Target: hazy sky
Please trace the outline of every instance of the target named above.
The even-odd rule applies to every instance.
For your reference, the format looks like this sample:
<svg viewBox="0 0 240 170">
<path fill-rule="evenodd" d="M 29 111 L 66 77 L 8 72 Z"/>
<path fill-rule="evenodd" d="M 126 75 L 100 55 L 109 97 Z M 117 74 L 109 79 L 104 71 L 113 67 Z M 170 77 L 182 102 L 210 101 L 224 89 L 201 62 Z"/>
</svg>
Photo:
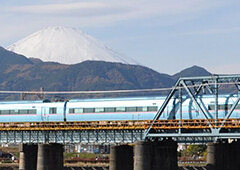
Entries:
<svg viewBox="0 0 240 170">
<path fill-rule="evenodd" d="M 144 65 L 162 73 L 174 74 L 188 67 L 195 65 L 203 67 L 212 73 L 240 73 L 240 0 L 120 0 L 90 0 L 86 1 L 76 0 L 42 0 L 38 1 L 28 0 L 9 0 L 0 2 L 0 46 L 6 47 L 24 37 L 45 27 L 52 26 L 64 26 L 77 28 L 91 35 L 116 51 L 136 60 Z"/>
</svg>

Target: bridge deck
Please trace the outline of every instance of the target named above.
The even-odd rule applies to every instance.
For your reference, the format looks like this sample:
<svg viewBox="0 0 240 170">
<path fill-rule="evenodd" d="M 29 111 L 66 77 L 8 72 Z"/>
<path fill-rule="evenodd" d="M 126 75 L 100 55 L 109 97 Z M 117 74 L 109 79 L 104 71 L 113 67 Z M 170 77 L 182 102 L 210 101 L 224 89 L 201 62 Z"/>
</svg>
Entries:
<svg viewBox="0 0 240 170">
<path fill-rule="evenodd" d="M 0 131 L 35 131 L 33 130 L 40 131 L 49 131 L 49 130 L 53 131 L 76 130 L 145 130 L 149 127 L 153 120 L 140 120 L 138 121 L 90 121 L 68 122 L 32 122 L 0 123 Z M 160 130 L 173 129 L 171 130 L 180 129 L 203 129 L 216 128 L 229 129 L 240 128 L 240 119 L 229 119 L 225 120 L 223 119 L 219 119 L 216 121 L 213 119 L 191 119 L 187 120 L 156 120 L 151 129 Z"/>
</svg>

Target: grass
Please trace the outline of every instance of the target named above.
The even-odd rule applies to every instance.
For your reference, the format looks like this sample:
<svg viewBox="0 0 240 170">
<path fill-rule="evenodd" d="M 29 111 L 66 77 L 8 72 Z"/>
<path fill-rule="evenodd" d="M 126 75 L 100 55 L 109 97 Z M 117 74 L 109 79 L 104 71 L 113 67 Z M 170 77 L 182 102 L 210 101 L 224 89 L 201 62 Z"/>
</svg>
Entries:
<svg viewBox="0 0 240 170">
<path fill-rule="evenodd" d="M 68 153 L 69 152 L 64 152 L 64 159 L 71 159 L 76 157 L 83 158 L 95 158 L 96 156 L 100 157 L 104 157 L 102 156 L 107 154 L 101 154 L 87 153 L 78 153 L 74 152 Z"/>
</svg>

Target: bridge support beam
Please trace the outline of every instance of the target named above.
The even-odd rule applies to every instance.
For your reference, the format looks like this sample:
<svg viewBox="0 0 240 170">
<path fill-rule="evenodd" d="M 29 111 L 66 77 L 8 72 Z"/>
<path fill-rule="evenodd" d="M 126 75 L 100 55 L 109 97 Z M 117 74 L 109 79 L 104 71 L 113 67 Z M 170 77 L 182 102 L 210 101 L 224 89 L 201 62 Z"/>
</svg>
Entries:
<svg viewBox="0 0 240 170">
<path fill-rule="evenodd" d="M 110 151 L 110 170 L 133 170 L 133 147 L 128 145 L 121 145 L 119 146 L 111 146 Z"/>
<path fill-rule="evenodd" d="M 50 159 L 50 155 L 49 151 L 50 149 L 48 144 L 39 144 L 38 147 L 37 165 L 37 170 L 50 170 L 49 168 L 50 162 L 49 157 Z"/>
<path fill-rule="evenodd" d="M 19 150 L 20 154 L 19 163 L 19 170 L 36 170 L 37 162 L 37 145 L 35 144 L 19 144 Z"/>
<path fill-rule="evenodd" d="M 159 141 L 152 142 L 148 141 L 141 141 L 136 143 L 134 151 L 135 151 L 134 164 L 134 170 L 177 170 L 178 166 L 177 165 L 177 143 L 170 139 L 167 140 Z"/>
<path fill-rule="evenodd" d="M 64 151 L 63 146 L 64 145 L 55 143 L 51 143 L 49 144 L 50 150 L 50 162 L 51 162 L 50 166 L 50 170 L 63 170 L 64 166 L 63 165 L 63 153 Z"/>
<path fill-rule="evenodd" d="M 38 147 L 37 164 L 37 170 L 63 170 L 63 146 L 60 144 L 53 143 L 51 144 L 39 144 Z"/>
<path fill-rule="evenodd" d="M 139 141 L 138 143 L 137 141 L 134 150 L 134 155 L 135 153 L 134 160 L 134 170 L 149 170 L 151 169 L 151 165 L 153 157 L 151 151 L 151 142 L 147 141 Z"/>
<path fill-rule="evenodd" d="M 208 143 L 207 148 L 207 170 L 224 170 L 228 169 L 235 170 L 239 170 L 240 168 L 240 154 L 239 156 L 240 148 L 240 141 L 234 141 L 230 143 L 227 142 L 223 143 L 224 142 L 212 143 Z"/>
<path fill-rule="evenodd" d="M 33 144 L 21 144 L 19 145 L 20 157 L 19 166 L 19 170 L 63 170 L 63 146 L 60 144 L 53 143 L 49 144 L 37 144 L 39 145 Z"/>
</svg>

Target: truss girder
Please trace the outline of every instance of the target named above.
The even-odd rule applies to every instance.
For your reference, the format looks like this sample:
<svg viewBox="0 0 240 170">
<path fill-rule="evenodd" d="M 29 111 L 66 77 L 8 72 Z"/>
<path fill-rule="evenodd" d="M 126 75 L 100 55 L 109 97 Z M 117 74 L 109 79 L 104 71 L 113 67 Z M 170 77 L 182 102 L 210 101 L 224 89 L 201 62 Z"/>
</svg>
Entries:
<svg viewBox="0 0 240 170">
<path fill-rule="evenodd" d="M 169 94 L 166 98 L 163 104 L 157 112 L 151 124 L 144 134 L 144 138 L 147 139 L 154 137 L 156 138 L 166 136 L 178 137 L 183 136 L 188 136 L 189 134 L 184 134 L 181 131 L 181 124 L 182 110 L 180 107 L 179 112 L 180 119 L 179 122 L 179 128 L 178 133 L 163 133 L 152 130 L 152 128 L 155 123 L 161 116 L 168 104 L 169 104 L 170 100 L 177 96 L 179 102 L 179 106 L 182 107 L 182 103 L 183 99 L 182 94 L 184 90 L 184 94 L 187 98 L 191 99 L 203 115 L 203 116 L 207 121 L 209 127 L 210 127 L 210 131 L 207 135 L 211 137 L 216 139 L 222 137 L 222 133 L 221 135 L 220 132 L 226 121 L 232 114 L 234 110 L 239 102 L 240 98 L 240 75 L 210 75 L 212 76 L 196 77 L 189 77 L 179 78 L 172 89 Z M 238 96 L 232 107 L 228 110 L 226 115 L 220 127 L 216 125 L 220 122 L 217 122 L 219 118 L 218 113 L 219 88 L 224 85 L 235 85 L 238 92 Z M 209 94 L 213 95 L 215 102 L 214 101 L 215 108 L 214 112 L 215 116 L 213 118 L 205 105 L 201 99 L 199 101 L 199 96 L 206 93 L 206 88 Z M 201 134 L 190 134 L 195 137 L 201 136 Z M 235 137 L 240 136 L 240 133 L 232 135 Z M 216 121 L 208 121 L 210 119 L 214 119 Z M 174 113 L 177 114 L 178 110 Z"/>
<path fill-rule="evenodd" d="M 188 93 L 191 98 L 194 102 L 198 108 L 202 113 L 204 115 L 205 119 L 209 119 L 208 118 L 204 110 L 204 108 L 202 108 L 198 102 L 195 97 L 187 86 L 185 82 L 183 81 L 185 80 L 181 80 L 180 82 L 182 86 L 183 85 L 185 89 Z M 211 126 L 210 123 L 209 125 Z"/>
<path fill-rule="evenodd" d="M 150 131 L 152 127 L 156 120 L 158 120 L 162 114 L 168 103 L 174 94 L 177 89 L 178 88 L 176 88 L 179 82 L 179 79 L 169 94 L 164 102 L 160 108 L 157 112 L 157 113 L 153 119 L 153 121 L 149 127 L 146 131 L 145 136 L 144 134 L 144 138 L 146 138 L 146 133 L 147 135 Z"/>
<path fill-rule="evenodd" d="M 121 130 L 115 131 L 117 130 L 109 131 L 110 130 L 105 131 L 105 130 L 101 131 L 97 130 L 98 131 L 0 131 L 0 144 L 8 144 L 31 143 L 53 143 L 72 144 L 76 144 L 80 143 L 85 144 L 102 144 L 125 143 L 135 143 L 133 142 L 144 140 L 144 130 Z M 203 143 L 207 142 L 214 141 L 216 137 L 220 139 L 235 138 L 240 138 L 240 129 L 233 129 L 228 132 L 224 133 L 216 132 L 212 133 L 210 129 L 196 130 L 192 130 L 185 133 L 184 132 L 179 134 L 179 129 L 173 130 L 161 129 L 155 131 L 158 133 L 150 133 L 147 139 L 154 139 L 158 138 L 160 140 L 166 138 L 172 138 L 180 143 Z"/>
<path fill-rule="evenodd" d="M 143 140 L 143 138 L 144 130 L 94 130 L 96 131 L 90 130 L 85 130 L 87 131 L 79 130 L 73 130 L 75 131 L 70 130 L 68 131 L 0 131 L 0 142 L 1 144 L 8 143 L 16 144 L 21 143 L 64 143 L 62 144 L 71 143 L 91 143 L 95 144 L 112 143 L 133 143 L 137 141 Z"/>
<path fill-rule="evenodd" d="M 220 128 L 218 129 L 220 130 L 222 126 L 223 126 L 226 121 L 231 115 L 234 110 L 239 102 L 240 98 L 240 94 L 237 99 L 234 103 L 230 110 L 228 112 L 223 121 L 223 123 L 222 123 Z"/>
</svg>

